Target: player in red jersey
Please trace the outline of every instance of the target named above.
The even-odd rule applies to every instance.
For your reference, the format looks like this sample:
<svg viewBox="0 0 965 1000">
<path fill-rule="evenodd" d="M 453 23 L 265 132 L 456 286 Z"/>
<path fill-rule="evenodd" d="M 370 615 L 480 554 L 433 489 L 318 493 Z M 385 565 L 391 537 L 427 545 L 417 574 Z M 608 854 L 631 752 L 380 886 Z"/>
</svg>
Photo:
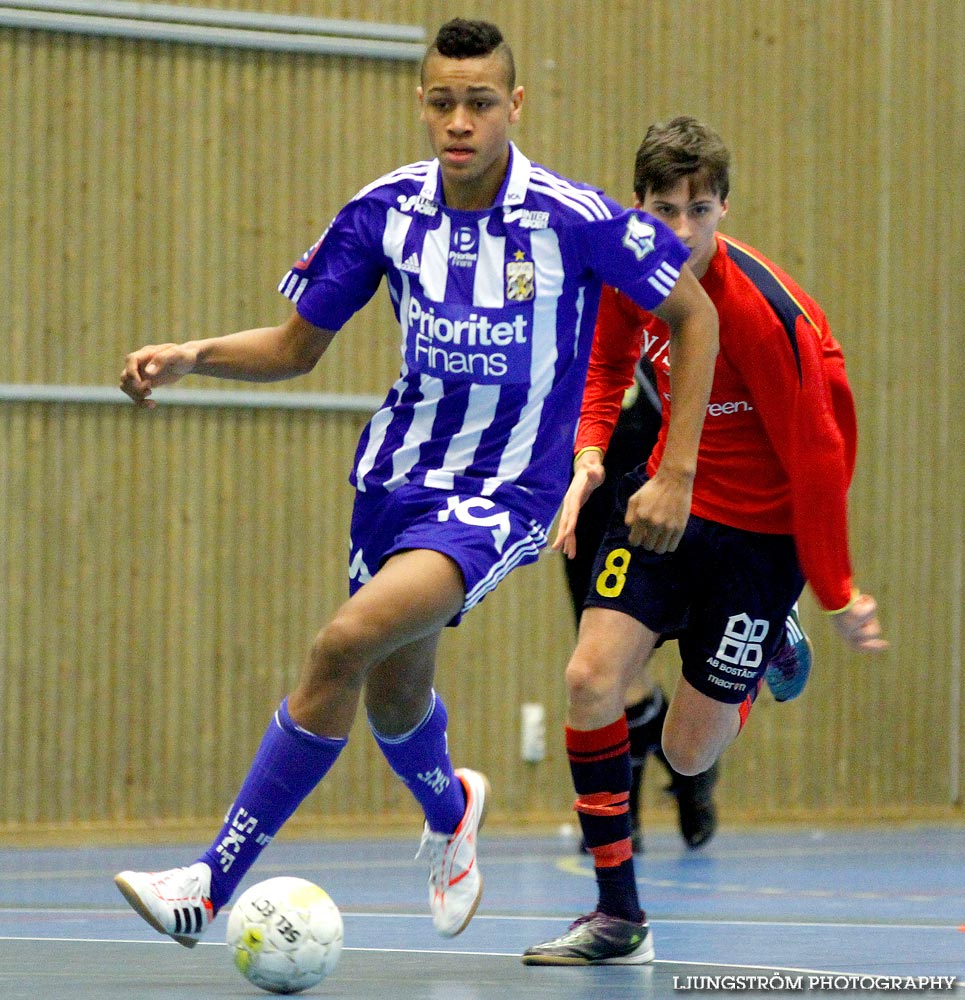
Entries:
<svg viewBox="0 0 965 1000">
<path fill-rule="evenodd" d="M 719 312 L 720 351 L 698 455 L 690 520 L 678 546 L 665 545 L 636 515 L 637 491 L 659 467 L 668 439 L 672 352 L 665 325 L 614 289 L 606 289 L 601 304 L 577 439 L 574 477 L 562 509 L 555 547 L 575 554 L 574 530 L 580 507 L 603 479 L 602 460 L 641 349 L 654 364 L 663 405 L 661 430 L 649 460 L 621 480 L 613 517 L 597 554 L 576 648 L 567 667 L 568 711 L 566 739 L 584 840 L 593 856 L 599 894 L 596 912 L 578 919 L 564 935 L 527 950 L 525 964 L 623 964 L 638 961 L 633 929 L 640 900 L 623 858 L 632 857 L 629 814 L 630 758 L 624 704 L 628 687 L 661 639 L 677 639 L 683 668 L 663 728 L 663 750 L 674 769 L 687 776 L 707 771 L 739 733 L 771 661 L 780 661 L 789 643 L 784 624 L 807 580 L 844 640 L 855 650 L 875 652 L 885 649 L 874 598 L 857 590 L 849 558 L 846 496 L 855 460 L 856 420 L 842 353 L 819 306 L 790 277 L 752 248 L 716 231 L 728 208 L 729 154 L 719 135 L 691 117 L 650 127 L 637 155 L 634 185 L 636 204 L 669 225 L 692 252 L 688 262 Z"/>
<path fill-rule="evenodd" d="M 698 851 L 712 839 L 718 826 L 718 812 L 713 793 L 721 772 L 716 762 L 708 771 L 697 775 L 682 775 L 673 770 L 662 751 L 661 738 L 669 700 L 651 662 L 642 664 L 627 692 L 625 711 L 629 730 L 631 777 L 629 804 L 633 853 L 644 852 L 642 789 L 647 760 L 652 757 L 662 768 L 656 772 L 667 781 L 663 789 L 675 805 L 680 833 L 687 847 Z M 621 478 L 643 462 L 654 447 L 660 430 L 662 406 L 652 363 L 643 354 L 635 367 L 635 383 L 624 393 L 620 413 L 603 458 L 605 477 L 580 510 L 574 530 L 575 555 L 562 560 L 577 628 L 591 584 L 595 557 L 610 520 Z M 810 657 L 808 641 L 801 633 L 804 653 Z M 580 852 L 586 853 L 586 845 L 580 840 Z"/>
</svg>

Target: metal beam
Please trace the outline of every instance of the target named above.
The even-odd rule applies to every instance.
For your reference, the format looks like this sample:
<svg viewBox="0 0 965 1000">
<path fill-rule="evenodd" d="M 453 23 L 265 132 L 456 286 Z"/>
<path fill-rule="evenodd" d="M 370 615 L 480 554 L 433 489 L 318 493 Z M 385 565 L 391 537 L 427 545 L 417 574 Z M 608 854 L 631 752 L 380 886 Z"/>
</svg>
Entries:
<svg viewBox="0 0 965 1000">
<path fill-rule="evenodd" d="M 425 31 L 421 26 L 395 24 L 242 11 L 236 11 L 166 4 L 131 2 L 127 0 L 0 0 L 0 7 L 29 10 L 193 24 L 253 30 L 261 30 L 330 35 L 339 37 L 368 38 L 425 43 Z"/>
<path fill-rule="evenodd" d="M 0 27 L 4 27 L 173 43 L 197 44 L 221 47 L 411 61 L 421 61 L 425 50 L 423 28 L 415 26 L 218 10 L 116 0 L 0 0 Z"/>
<path fill-rule="evenodd" d="M 319 412 L 349 412 L 372 415 L 384 402 L 379 396 L 324 393 L 215 390 L 197 390 L 173 388 L 163 388 L 151 397 L 161 406 L 245 409 L 303 410 Z M 128 397 L 115 387 L 83 385 L 19 384 L 0 384 L 0 404 L 35 403 L 132 406 Z"/>
</svg>

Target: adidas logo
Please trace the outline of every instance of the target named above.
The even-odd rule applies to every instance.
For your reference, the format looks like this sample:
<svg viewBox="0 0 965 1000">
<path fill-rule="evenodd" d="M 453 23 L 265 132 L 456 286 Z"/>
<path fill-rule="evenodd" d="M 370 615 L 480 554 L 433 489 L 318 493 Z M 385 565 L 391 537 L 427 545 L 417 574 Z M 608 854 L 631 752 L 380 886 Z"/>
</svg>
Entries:
<svg viewBox="0 0 965 1000">
<path fill-rule="evenodd" d="M 406 271 L 412 273 L 419 274 L 421 269 L 418 254 L 414 251 L 407 259 L 400 264 L 400 270 Z"/>
<path fill-rule="evenodd" d="M 204 928 L 205 924 L 201 908 L 197 906 L 191 907 L 186 906 L 181 908 L 174 908 L 174 918 L 175 922 L 174 933 L 181 934 L 199 934 Z"/>
</svg>

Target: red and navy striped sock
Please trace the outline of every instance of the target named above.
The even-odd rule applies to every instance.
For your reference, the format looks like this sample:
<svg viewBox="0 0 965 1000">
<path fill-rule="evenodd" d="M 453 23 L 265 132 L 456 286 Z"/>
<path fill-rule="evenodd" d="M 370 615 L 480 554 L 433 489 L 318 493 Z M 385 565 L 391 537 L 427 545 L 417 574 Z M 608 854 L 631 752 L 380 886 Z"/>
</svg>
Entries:
<svg viewBox="0 0 965 1000">
<path fill-rule="evenodd" d="M 601 912 L 628 920 L 641 921 L 644 916 L 639 904 L 633 861 L 629 799 L 631 776 L 628 729 L 625 715 L 613 723 L 598 730 L 566 729 L 566 745 L 577 798 L 575 805 L 587 849 L 593 857 L 599 896 L 597 909 Z"/>
</svg>

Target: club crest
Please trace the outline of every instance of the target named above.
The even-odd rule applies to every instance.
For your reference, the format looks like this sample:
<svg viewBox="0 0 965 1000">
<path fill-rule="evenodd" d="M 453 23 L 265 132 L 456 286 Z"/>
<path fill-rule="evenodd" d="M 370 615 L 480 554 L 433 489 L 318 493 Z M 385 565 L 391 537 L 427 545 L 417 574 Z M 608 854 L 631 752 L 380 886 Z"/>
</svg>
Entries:
<svg viewBox="0 0 965 1000">
<path fill-rule="evenodd" d="M 655 240 L 656 232 L 655 228 L 635 215 L 629 215 L 626 230 L 622 242 L 624 247 L 633 252 L 637 259 L 641 261 L 655 249 Z"/>
<path fill-rule="evenodd" d="M 519 302 L 533 300 L 535 293 L 535 267 L 532 261 L 517 259 L 506 263 L 506 296 L 508 300 Z"/>
</svg>

